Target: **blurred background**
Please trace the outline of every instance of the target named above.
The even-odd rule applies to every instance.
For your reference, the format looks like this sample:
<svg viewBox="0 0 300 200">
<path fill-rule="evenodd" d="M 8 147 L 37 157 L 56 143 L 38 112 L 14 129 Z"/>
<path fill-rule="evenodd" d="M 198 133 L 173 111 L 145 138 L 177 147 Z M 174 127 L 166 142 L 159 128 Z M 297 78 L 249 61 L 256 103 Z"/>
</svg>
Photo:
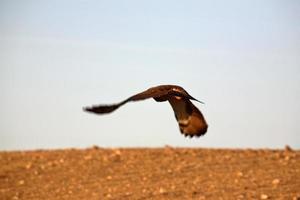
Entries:
<svg viewBox="0 0 300 200">
<path fill-rule="evenodd" d="M 187 1 L 142 1 L 138 0 L 118 1 L 34 1 L 0 0 L 0 150 L 36 149 L 77 147 L 82 148 L 94 145 L 105 147 L 159 147 L 165 145 L 187 147 L 265 148 L 282 148 L 287 144 L 294 148 L 300 148 L 300 2 L 296 0 L 269 0 Z M 205 104 L 194 103 L 204 114 L 209 125 L 208 133 L 203 137 L 190 139 L 181 135 L 171 107 L 168 103 L 156 103 L 153 99 L 135 103 L 130 103 L 110 115 L 98 116 L 83 112 L 81 107 L 103 103 L 115 103 L 146 89 L 161 84 L 174 84 L 182 86 L 194 97 L 205 102 Z"/>
</svg>

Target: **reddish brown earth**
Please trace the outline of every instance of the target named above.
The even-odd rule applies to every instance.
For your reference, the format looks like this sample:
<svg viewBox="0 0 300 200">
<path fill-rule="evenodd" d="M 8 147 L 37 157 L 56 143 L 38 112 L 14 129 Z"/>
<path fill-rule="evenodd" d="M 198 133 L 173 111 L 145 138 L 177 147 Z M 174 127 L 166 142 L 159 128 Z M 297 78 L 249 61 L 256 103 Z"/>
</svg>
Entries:
<svg viewBox="0 0 300 200">
<path fill-rule="evenodd" d="M 107 149 L 95 147 L 88 149 L 43 150 L 12 152 L 0 152 L 0 200 L 13 199 L 90 199 L 183 199 L 295 199 L 300 199 L 300 151 L 287 148 L 283 150 L 259 150 L 195 149 L 175 148 L 169 147 L 161 148 Z"/>
</svg>

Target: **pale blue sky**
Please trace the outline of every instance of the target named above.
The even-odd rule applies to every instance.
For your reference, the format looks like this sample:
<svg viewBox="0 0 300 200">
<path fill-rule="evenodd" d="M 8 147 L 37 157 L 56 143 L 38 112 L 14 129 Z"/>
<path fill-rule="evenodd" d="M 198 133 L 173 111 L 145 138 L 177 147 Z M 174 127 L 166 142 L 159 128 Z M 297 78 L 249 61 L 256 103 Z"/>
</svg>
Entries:
<svg viewBox="0 0 300 200">
<path fill-rule="evenodd" d="M 300 149 L 300 2 L 295 0 L 267 1 L 256 0 L 242 1 L 64 1 L 26 1 L 0 0 L 0 149 L 4 150 L 48 148 L 86 147 L 94 145 L 109 147 L 125 147 L 132 146 L 155 147 L 164 145 L 198 147 L 282 148 L 287 144 Z M 110 115 L 98 116 L 82 112 L 82 107 L 93 104 L 118 102 L 140 91 L 159 84 L 177 84 L 182 86 L 193 96 L 205 102 L 205 105 L 195 103 L 206 117 L 209 126 L 208 133 L 199 139 L 187 139 L 180 134 L 172 109 L 168 103 L 157 103 L 152 100 L 128 104 Z"/>
</svg>

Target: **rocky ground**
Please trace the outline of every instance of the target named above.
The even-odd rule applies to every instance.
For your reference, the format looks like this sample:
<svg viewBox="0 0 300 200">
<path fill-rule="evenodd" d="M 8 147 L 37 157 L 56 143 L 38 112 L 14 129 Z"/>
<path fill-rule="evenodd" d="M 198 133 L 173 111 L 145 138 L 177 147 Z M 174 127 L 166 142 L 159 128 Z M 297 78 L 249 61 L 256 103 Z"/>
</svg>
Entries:
<svg viewBox="0 0 300 200">
<path fill-rule="evenodd" d="M 287 148 L 283 150 L 220 149 L 176 148 L 169 147 L 161 148 L 137 148 L 111 149 L 95 147 L 86 149 L 42 150 L 28 151 L 0 152 L 0 199 L 27 199 L 91 199 L 201 199 L 283 199 L 300 200 L 300 151 Z"/>
</svg>

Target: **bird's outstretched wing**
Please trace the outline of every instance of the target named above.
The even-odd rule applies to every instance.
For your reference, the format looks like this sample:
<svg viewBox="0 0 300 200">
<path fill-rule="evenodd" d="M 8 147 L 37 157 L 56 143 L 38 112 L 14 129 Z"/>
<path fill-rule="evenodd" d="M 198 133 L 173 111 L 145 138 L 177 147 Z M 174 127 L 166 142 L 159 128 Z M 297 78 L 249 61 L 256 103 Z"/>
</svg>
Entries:
<svg viewBox="0 0 300 200">
<path fill-rule="evenodd" d="M 186 136 L 192 137 L 194 136 L 198 137 L 205 134 L 207 132 L 208 126 L 204 117 L 198 108 L 192 104 L 192 102 L 188 99 L 181 99 L 180 102 L 174 103 L 170 102 L 175 114 L 176 119 L 178 123 L 181 133 L 185 135 Z"/>
<path fill-rule="evenodd" d="M 121 102 L 116 104 L 104 105 L 97 105 L 83 108 L 85 111 L 94 113 L 99 114 L 104 114 L 112 112 L 128 102 L 133 101 L 144 100 L 150 98 L 157 98 L 168 95 L 169 93 L 173 92 L 172 88 L 175 86 L 169 85 L 162 85 L 164 86 L 159 86 L 150 88 L 147 90 L 132 96 L 125 100 Z"/>
</svg>

